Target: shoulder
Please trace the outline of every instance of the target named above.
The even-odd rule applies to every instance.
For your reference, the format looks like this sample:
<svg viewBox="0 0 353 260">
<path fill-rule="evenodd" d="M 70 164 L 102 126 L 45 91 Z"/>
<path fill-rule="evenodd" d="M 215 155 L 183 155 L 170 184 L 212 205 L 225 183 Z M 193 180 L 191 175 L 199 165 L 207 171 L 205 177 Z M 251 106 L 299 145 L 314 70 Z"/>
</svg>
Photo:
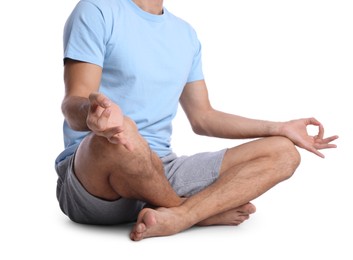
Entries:
<svg viewBox="0 0 353 260">
<path fill-rule="evenodd" d="M 114 20 L 118 15 L 121 9 L 122 1 L 120 0 L 80 0 L 75 7 L 72 12 L 68 20 L 69 25 L 74 23 L 78 26 L 87 26 L 93 29 L 101 28 L 111 28 Z"/>
<path fill-rule="evenodd" d="M 85 13 L 91 15 L 99 15 L 103 17 L 108 17 L 112 18 L 116 12 L 120 10 L 122 5 L 121 1 L 117 0 L 80 0 L 76 6 L 73 12 L 74 13 Z"/>
<path fill-rule="evenodd" d="M 193 26 L 190 23 L 183 19 L 166 10 L 168 12 L 169 20 L 170 21 L 173 23 L 174 27 L 176 27 L 179 33 L 181 33 L 183 32 L 185 36 L 192 39 L 194 41 L 198 41 L 197 33 Z"/>
<path fill-rule="evenodd" d="M 118 5 L 122 2 L 121 1 L 113 0 L 80 0 L 78 3 L 78 5 L 84 5 L 89 6 L 89 5 L 97 7 L 98 9 L 107 10 L 113 8 L 111 7 L 120 6 Z"/>
<path fill-rule="evenodd" d="M 194 31 L 194 29 L 190 23 L 178 16 L 177 16 L 174 14 L 170 12 L 166 9 L 165 10 L 168 14 L 170 20 L 175 23 L 179 25 L 180 27 L 184 27 L 185 29 Z"/>
</svg>

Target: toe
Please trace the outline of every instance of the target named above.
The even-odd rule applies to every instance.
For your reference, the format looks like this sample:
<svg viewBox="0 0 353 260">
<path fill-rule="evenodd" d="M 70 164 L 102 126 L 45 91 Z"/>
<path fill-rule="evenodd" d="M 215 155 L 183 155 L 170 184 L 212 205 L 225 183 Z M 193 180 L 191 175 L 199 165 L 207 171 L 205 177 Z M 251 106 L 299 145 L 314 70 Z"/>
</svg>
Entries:
<svg viewBox="0 0 353 260">
<path fill-rule="evenodd" d="M 241 212 L 247 214 L 252 214 L 256 212 L 256 208 L 252 203 L 248 203 L 244 205 L 239 208 L 239 212 Z"/>
</svg>

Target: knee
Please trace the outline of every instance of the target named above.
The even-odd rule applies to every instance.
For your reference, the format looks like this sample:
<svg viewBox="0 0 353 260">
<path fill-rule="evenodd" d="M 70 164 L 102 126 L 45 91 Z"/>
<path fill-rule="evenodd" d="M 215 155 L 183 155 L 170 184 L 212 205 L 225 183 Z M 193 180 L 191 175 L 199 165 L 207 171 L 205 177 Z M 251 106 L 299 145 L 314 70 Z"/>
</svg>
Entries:
<svg viewBox="0 0 353 260">
<path fill-rule="evenodd" d="M 272 155 L 271 155 L 273 159 L 277 164 L 280 169 L 279 173 L 284 181 L 292 176 L 299 165 L 301 160 L 300 154 L 295 146 L 292 141 L 285 137 L 273 137 L 271 141 L 273 143 L 271 144 L 272 150 Z"/>
<path fill-rule="evenodd" d="M 147 144 L 137 148 L 134 152 L 127 154 L 121 155 L 121 161 L 115 163 L 116 167 L 121 171 L 115 171 L 119 175 L 123 175 L 123 178 L 144 180 L 153 179 L 155 175 L 164 175 L 164 169 L 163 164 L 161 160 L 156 153 L 151 150 Z"/>
</svg>

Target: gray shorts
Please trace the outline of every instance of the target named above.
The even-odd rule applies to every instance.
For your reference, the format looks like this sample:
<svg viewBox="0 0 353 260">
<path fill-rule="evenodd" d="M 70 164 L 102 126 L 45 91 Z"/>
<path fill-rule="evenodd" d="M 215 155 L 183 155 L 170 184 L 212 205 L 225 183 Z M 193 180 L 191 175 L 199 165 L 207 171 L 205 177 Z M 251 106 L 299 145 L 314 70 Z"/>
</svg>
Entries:
<svg viewBox="0 0 353 260">
<path fill-rule="evenodd" d="M 142 201 L 122 198 L 115 201 L 107 201 L 96 197 L 87 192 L 75 176 L 73 168 L 74 154 L 56 165 L 56 169 L 58 176 L 56 195 L 61 209 L 69 218 L 75 222 L 86 224 L 105 225 L 109 225 L 118 224 L 135 221 L 139 212 L 146 204 Z M 220 151 L 201 153 L 190 156 L 185 156 L 177 157 L 174 153 L 161 158 L 165 169 L 165 175 L 178 195 L 188 197 L 200 191 L 210 185 L 218 178 L 220 169 L 226 149 Z"/>
</svg>

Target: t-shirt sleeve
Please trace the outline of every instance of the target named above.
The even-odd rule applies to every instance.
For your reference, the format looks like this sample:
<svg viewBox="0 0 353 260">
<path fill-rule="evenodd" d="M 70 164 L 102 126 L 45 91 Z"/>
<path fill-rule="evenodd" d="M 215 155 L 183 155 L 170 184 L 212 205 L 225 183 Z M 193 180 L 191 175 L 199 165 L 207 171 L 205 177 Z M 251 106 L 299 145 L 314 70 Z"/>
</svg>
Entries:
<svg viewBox="0 0 353 260">
<path fill-rule="evenodd" d="M 64 59 L 68 58 L 81 61 L 95 64 L 99 66 L 103 67 L 104 57 L 106 48 L 105 47 L 105 33 L 106 27 L 104 18 L 101 10 L 96 6 L 89 2 L 84 1 L 80 1 L 76 6 L 68 18 L 64 27 Z"/>
<path fill-rule="evenodd" d="M 194 39 L 195 52 L 194 56 L 191 69 L 187 80 L 188 83 L 191 82 L 204 79 L 203 71 L 202 69 L 201 48 L 201 44 L 197 37 L 196 33 L 195 32 L 193 33 Z"/>
</svg>

